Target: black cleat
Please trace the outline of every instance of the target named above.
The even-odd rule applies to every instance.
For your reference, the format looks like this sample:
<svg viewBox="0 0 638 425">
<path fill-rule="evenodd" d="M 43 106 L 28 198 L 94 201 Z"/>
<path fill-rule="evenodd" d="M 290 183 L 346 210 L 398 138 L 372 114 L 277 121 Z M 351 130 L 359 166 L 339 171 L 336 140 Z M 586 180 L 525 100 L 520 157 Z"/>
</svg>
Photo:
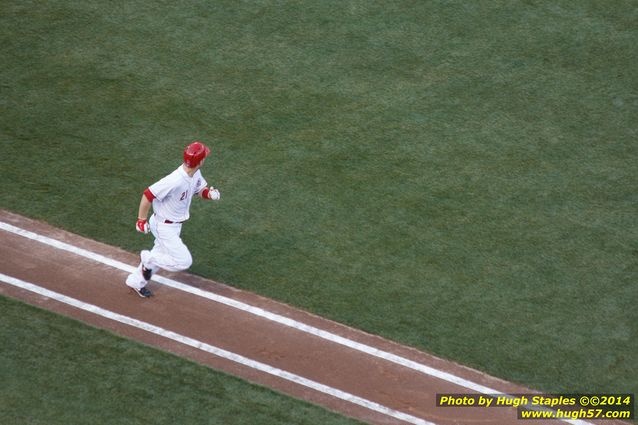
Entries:
<svg viewBox="0 0 638 425">
<path fill-rule="evenodd" d="M 144 298 L 148 298 L 152 296 L 153 294 L 148 288 L 144 287 L 140 288 L 141 289 L 132 288 L 140 297 Z"/>
</svg>

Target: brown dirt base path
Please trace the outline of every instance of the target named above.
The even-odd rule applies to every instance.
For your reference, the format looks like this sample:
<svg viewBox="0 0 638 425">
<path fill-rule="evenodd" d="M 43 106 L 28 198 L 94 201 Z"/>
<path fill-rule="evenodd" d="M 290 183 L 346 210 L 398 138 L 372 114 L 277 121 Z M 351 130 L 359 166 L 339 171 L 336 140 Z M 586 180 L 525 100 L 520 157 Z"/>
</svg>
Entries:
<svg viewBox="0 0 638 425">
<path fill-rule="evenodd" d="M 154 281 L 148 285 L 156 295 L 148 300 L 140 298 L 125 286 L 126 271 L 0 228 L 0 273 L 120 315 L 129 317 L 267 365 L 272 370 L 286 372 L 322 385 L 319 389 L 255 368 L 160 335 L 112 320 L 0 280 L 0 293 L 71 317 L 196 361 L 211 367 L 372 424 L 433 423 L 439 425 L 463 424 L 500 425 L 527 422 L 517 420 L 515 408 L 436 407 L 436 393 L 478 393 L 467 387 L 450 382 L 457 378 L 504 393 L 534 393 L 529 390 L 399 344 L 339 324 L 259 296 L 189 274 L 160 272 L 159 275 L 201 290 L 290 319 L 294 326 L 282 324 L 241 309 Z M 0 223 L 16 227 L 134 266 L 140 262 L 138 256 L 5 211 L 0 209 Z M 386 360 L 388 355 L 434 370 L 434 375 Z M 306 332 L 300 324 L 324 331 L 329 339 Z M 534 425 L 557 424 L 568 422 L 534 420 Z M 363 400 L 382 408 L 374 410 L 357 402 Z M 370 354 L 371 349 L 381 350 L 381 357 Z M 612 421 L 599 421 L 608 425 L 623 423 Z M 365 347 L 357 350 L 357 343 Z"/>
</svg>

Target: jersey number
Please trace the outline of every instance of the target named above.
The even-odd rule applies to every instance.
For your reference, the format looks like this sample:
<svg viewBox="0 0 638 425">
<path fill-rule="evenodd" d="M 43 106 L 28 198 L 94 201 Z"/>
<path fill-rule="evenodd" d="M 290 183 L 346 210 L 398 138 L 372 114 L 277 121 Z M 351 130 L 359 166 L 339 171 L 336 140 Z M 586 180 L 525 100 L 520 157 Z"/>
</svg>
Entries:
<svg viewBox="0 0 638 425">
<path fill-rule="evenodd" d="M 186 198 L 187 194 L 187 192 L 184 192 L 181 194 L 180 201 L 182 201 Z"/>
</svg>

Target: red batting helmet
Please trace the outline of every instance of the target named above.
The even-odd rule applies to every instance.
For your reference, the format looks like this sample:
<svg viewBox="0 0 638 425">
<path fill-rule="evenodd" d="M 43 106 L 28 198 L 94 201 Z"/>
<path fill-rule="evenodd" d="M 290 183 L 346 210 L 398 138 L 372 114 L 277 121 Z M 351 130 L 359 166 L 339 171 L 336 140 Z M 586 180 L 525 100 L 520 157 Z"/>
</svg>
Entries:
<svg viewBox="0 0 638 425">
<path fill-rule="evenodd" d="M 210 152 L 210 148 L 209 148 L 200 141 L 194 141 L 185 148 L 183 158 L 184 156 L 184 163 L 190 168 L 194 168 L 198 166 L 204 158 L 208 156 Z"/>
</svg>

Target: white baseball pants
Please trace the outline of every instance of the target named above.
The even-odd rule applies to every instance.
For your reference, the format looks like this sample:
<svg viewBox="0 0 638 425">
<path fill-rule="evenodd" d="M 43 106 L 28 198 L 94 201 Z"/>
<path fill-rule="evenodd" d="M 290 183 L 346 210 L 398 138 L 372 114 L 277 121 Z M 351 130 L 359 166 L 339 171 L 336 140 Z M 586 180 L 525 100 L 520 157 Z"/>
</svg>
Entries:
<svg viewBox="0 0 638 425">
<path fill-rule="evenodd" d="M 165 223 L 154 215 L 152 215 L 149 221 L 150 229 L 155 239 L 154 248 L 150 251 L 150 255 L 146 255 L 143 259 L 145 266 L 156 272 L 158 268 L 174 272 L 188 269 L 192 264 L 192 257 L 187 247 L 180 238 L 182 223 Z"/>
<path fill-rule="evenodd" d="M 181 227 L 181 223 L 165 223 L 154 215 L 152 215 L 149 221 L 151 231 L 155 238 L 154 248 L 150 251 L 144 249 L 141 253 L 141 258 L 145 267 L 152 269 L 153 273 L 157 272 L 160 268 L 166 270 L 175 272 L 187 269 L 192 265 L 192 257 L 187 247 L 182 241 L 180 237 Z M 139 289 L 145 286 L 147 283 L 142 274 L 142 262 L 136 270 L 127 277 L 126 284 L 133 288 Z"/>
</svg>

